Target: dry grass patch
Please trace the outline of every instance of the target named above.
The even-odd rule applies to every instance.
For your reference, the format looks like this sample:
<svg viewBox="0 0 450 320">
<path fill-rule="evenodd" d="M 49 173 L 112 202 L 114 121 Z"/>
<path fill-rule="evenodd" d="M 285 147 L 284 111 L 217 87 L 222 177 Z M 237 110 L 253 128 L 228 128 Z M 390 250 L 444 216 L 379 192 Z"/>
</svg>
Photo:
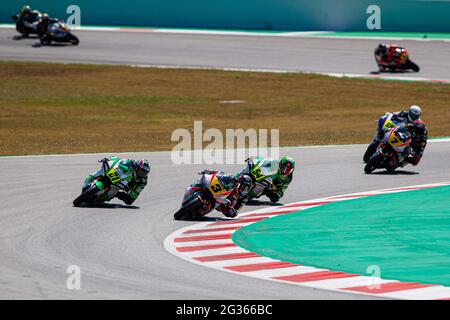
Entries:
<svg viewBox="0 0 450 320">
<path fill-rule="evenodd" d="M 353 79 L 341 79 L 315 75 L 258 73 L 200 70 L 139 68 L 112 66 L 6 62 L 0 64 L 0 155 L 118 151 L 145 151 L 168 150 L 175 145 L 170 140 L 171 132 L 178 128 L 193 129 L 193 120 L 203 120 L 204 129 L 213 127 L 221 129 L 232 128 L 280 129 L 280 141 L 282 146 L 346 143 L 364 143 L 369 141 L 375 130 L 374 121 L 386 111 L 399 110 L 413 104 L 421 105 L 432 136 L 450 136 L 450 85 L 425 83 L 414 83 Z M 222 104 L 222 100 L 242 100 L 246 102 L 235 104 Z"/>
</svg>

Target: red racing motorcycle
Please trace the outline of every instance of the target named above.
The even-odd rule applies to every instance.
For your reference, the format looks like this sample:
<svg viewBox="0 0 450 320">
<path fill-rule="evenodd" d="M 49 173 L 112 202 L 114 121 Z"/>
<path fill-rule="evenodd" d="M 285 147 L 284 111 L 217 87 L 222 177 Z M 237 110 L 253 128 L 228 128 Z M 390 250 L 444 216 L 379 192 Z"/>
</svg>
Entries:
<svg viewBox="0 0 450 320">
<path fill-rule="evenodd" d="M 410 59 L 410 55 L 407 49 L 399 46 L 393 45 L 388 45 L 380 44 L 375 51 L 375 59 L 378 66 L 380 72 L 393 71 L 404 71 L 411 70 L 415 72 L 419 72 L 420 70 L 419 66 Z"/>
</svg>

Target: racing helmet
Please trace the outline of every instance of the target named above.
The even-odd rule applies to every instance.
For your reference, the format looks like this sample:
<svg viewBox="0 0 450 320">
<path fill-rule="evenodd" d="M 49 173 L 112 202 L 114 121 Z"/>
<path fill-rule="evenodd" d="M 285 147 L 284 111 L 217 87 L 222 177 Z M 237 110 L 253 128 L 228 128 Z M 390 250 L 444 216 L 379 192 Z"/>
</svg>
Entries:
<svg viewBox="0 0 450 320">
<path fill-rule="evenodd" d="M 418 120 L 412 127 L 412 131 L 415 138 L 422 139 L 424 139 L 428 134 L 428 130 L 425 124 L 422 120 Z"/>
<path fill-rule="evenodd" d="M 50 19 L 48 14 L 47 13 L 43 13 L 41 16 L 42 21 L 48 21 Z"/>
<path fill-rule="evenodd" d="M 420 118 L 422 111 L 420 107 L 416 105 L 414 105 L 410 107 L 408 113 L 408 121 L 413 122 L 414 122 L 420 119 Z"/>
<path fill-rule="evenodd" d="M 143 178 L 147 177 L 149 173 L 151 168 L 149 163 L 147 160 L 143 159 L 142 159 L 138 161 L 137 161 L 135 165 L 136 169 L 136 173 L 139 178 Z"/>
<path fill-rule="evenodd" d="M 385 55 L 387 53 L 388 49 L 387 45 L 384 43 L 380 43 L 377 48 L 377 52 L 381 55 Z"/>
<path fill-rule="evenodd" d="M 285 176 L 287 176 L 293 172 L 295 168 L 295 161 L 293 158 L 286 156 L 282 158 L 279 163 L 279 173 Z"/>
<path fill-rule="evenodd" d="M 31 12 L 31 7 L 28 5 L 24 5 L 21 10 L 22 15 L 23 14 Z"/>
<path fill-rule="evenodd" d="M 232 189 L 236 186 L 236 178 L 232 175 L 223 173 L 219 173 L 217 177 L 224 188 L 228 191 Z"/>
</svg>

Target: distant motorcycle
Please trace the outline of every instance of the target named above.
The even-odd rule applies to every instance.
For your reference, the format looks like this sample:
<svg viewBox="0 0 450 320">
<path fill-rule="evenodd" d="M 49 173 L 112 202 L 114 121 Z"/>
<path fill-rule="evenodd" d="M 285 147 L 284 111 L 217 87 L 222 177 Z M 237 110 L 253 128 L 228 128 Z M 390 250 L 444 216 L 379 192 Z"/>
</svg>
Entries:
<svg viewBox="0 0 450 320">
<path fill-rule="evenodd" d="M 392 50 L 388 54 L 388 60 L 383 59 L 381 55 L 375 53 L 375 59 L 380 71 L 380 72 L 401 70 L 402 71 L 411 70 L 415 72 L 419 72 L 421 70 L 417 64 L 410 60 L 410 56 L 408 50 L 404 48 L 400 47 L 396 47 L 389 50 Z"/>
<path fill-rule="evenodd" d="M 369 174 L 370 173 L 377 169 L 384 168 L 391 172 L 393 172 L 396 168 L 395 164 L 399 164 L 404 160 L 402 157 L 406 149 L 410 147 L 412 140 L 411 135 L 407 127 L 403 125 L 399 125 L 387 131 L 379 144 L 375 153 L 371 156 L 364 169 L 365 173 Z"/>
<path fill-rule="evenodd" d="M 53 42 L 66 43 L 70 43 L 73 45 L 79 45 L 79 40 L 76 36 L 72 34 L 70 29 L 66 23 L 62 20 L 58 20 L 49 24 L 46 34 L 45 32 L 40 38 L 41 45 L 49 45 Z"/>
<path fill-rule="evenodd" d="M 29 37 L 30 34 L 38 34 L 37 26 L 41 20 L 42 15 L 38 12 L 35 13 L 31 14 L 30 14 L 27 20 L 23 19 L 20 14 L 17 14 L 11 17 L 14 22 L 15 22 L 16 26 L 16 30 L 25 38 Z"/>
</svg>

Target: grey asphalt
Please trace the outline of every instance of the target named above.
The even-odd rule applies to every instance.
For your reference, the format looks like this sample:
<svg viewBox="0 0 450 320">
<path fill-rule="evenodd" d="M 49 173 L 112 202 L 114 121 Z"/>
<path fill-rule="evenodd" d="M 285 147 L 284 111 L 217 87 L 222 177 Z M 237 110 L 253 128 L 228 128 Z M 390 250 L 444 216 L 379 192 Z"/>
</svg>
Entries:
<svg viewBox="0 0 450 320">
<path fill-rule="evenodd" d="M 377 70 L 372 51 L 381 40 L 335 39 L 288 37 L 264 37 L 232 35 L 203 35 L 84 31 L 74 31 L 81 41 L 78 47 L 65 46 L 35 47 L 38 39 L 12 40 L 17 33 L 12 29 L 0 29 L 0 60 L 33 60 L 37 61 L 153 65 L 229 68 L 242 68 L 297 71 L 368 74 Z M 433 78 L 450 80 L 450 42 L 436 41 L 401 41 L 385 40 L 403 45 L 410 50 L 412 60 L 421 66 L 421 73 L 395 73 L 396 76 Z M 383 76 L 393 76 L 388 73 Z"/>
<path fill-rule="evenodd" d="M 177 166 L 172 164 L 169 153 L 130 154 L 129 157 L 148 157 L 153 166 L 149 184 L 132 209 L 117 203 L 99 208 L 72 208 L 72 201 L 78 194 L 84 177 L 98 167 L 96 161 L 106 155 L 56 156 L 40 157 L 0 158 L 0 222 L 0 299 L 246 299 L 355 299 L 367 297 L 306 288 L 244 277 L 195 265 L 169 254 L 163 247 L 163 241 L 171 232 L 192 222 L 173 221 L 172 216 L 179 206 L 184 188 L 196 179 L 196 172 L 208 166 L 192 165 Z M 81 41 L 80 47 L 61 46 L 35 47 L 36 39 L 14 40 L 15 30 L 0 29 L 0 60 L 27 60 L 69 62 L 242 68 L 326 72 L 359 73 L 367 74 L 376 68 L 371 53 L 379 40 L 357 40 L 195 35 L 77 31 Z M 364 175 L 361 157 L 364 151 L 364 146 L 293 149 L 283 150 L 297 159 L 299 166 L 293 183 L 284 199 L 284 203 L 346 193 L 384 188 L 450 180 L 449 162 L 450 143 L 430 143 L 422 163 L 416 168 L 406 167 L 407 171 L 396 175 Z M 412 53 L 412 57 L 422 68 L 422 73 L 401 75 L 450 79 L 450 44 L 442 42 L 401 41 Z M 81 290 L 67 290 L 66 285 L 68 265 L 78 265 L 81 269 Z M 215 166 L 228 171 L 238 171 L 240 165 Z M 244 210 L 251 210 L 259 207 L 248 207 Z"/>
<path fill-rule="evenodd" d="M 171 232 L 194 222 L 173 221 L 172 215 L 178 209 L 185 187 L 195 180 L 197 170 L 215 167 L 232 173 L 240 169 L 240 165 L 173 165 L 168 152 L 119 155 L 135 158 L 147 157 L 153 165 L 149 184 L 136 203 L 136 207 L 129 208 L 114 199 L 110 205 L 98 208 L 72 208 L 72 200 L 78 195 L 85 176 L 98 167 L 96 160 L 101 159 L 105 154 L 68 156 L 0 158 L 0 222 L 0 299 L 229 299 L 358 299 L 367 297 L 306 288 L 245 277 L 195 265 L 170 254 L 163 248 L 163 241 Z M 397 175 L 378 174 L 364 175 L 361 159 L 365 146 L 350 146 L 283 149 L 281 154 L 288 154 L 296 158 L 298 165 L 294 180 L 282 203 L 381 188 L 450 181 L 450 164 L 447 160 L 450 156 L 450 142 L 429 143 L 422 163 L 416 167 L 407 167 Z M 81 267 L 81 290 L 66 289 L 66 269 L 70 264 Z M 221 217 L 217 212 L 210 217 Z M 245 209 L 257 209 L 257 205 Z"/>
</svg>

